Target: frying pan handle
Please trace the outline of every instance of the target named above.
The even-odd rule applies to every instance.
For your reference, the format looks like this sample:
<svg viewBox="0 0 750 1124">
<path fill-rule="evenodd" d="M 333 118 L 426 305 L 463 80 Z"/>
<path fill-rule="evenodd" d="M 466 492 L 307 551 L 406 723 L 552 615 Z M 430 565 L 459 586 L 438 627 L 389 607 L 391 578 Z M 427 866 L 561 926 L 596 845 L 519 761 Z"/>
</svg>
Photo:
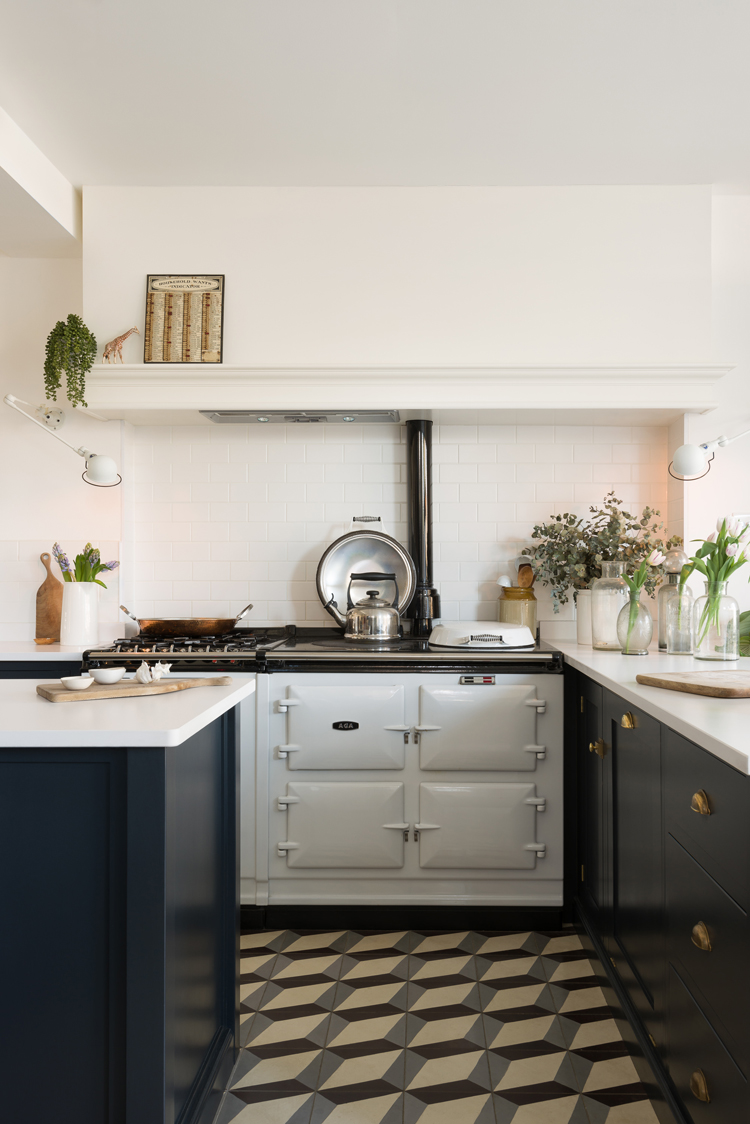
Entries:
<svg viewBox="0 0 750 1124">
<path fill-rule="evenodd" d="M 248 604 L 244 609 L 239 612 L 235 619 L 234 623 L 235 625 L 253 608 L 253 604 Z"/>
<path fill-rule="evenodd" d="M 353 608 L 353 603 L 351 597 L 351 586 L 354 581 L 369 581 L 373 582 L 390 581 L 394 583 L 396 594 L 392 607 L 398 611 L 399 596 L 400 596 L 395 573 L 374 572 L 365 572 L 361 573 L 351 573 L 347 593 L 347 610 Z"/>
<path fill-rule="evenodd" d="M 134 616 L 130 611 L 130 610 L 123 605 L 120 605 L 119 607 L 121 611 L 122 611 L 133 621 L 140 626 L 140 622 L 137 617 Z"/>
</svg>

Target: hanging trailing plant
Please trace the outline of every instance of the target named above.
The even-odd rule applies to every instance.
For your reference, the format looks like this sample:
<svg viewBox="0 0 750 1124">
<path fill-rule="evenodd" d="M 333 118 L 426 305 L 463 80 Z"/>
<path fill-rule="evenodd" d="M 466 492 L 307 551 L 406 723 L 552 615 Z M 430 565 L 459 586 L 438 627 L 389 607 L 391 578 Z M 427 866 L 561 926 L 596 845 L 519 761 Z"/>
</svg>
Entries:
<svg viewBox="0 0 750 1124">
<path fill-rule="evenodd" d="M 66 394 L 71 406 L 87 405 L 84 399 L 86 377 L 92 367 L 97 351 L 96 339 L 79 316 L 70 313 L 65 321 L 59 320 L 48 336 L 45 352 L 44 375 L 46 398 L 56 400 L 57 391 L 61 389 L 63 372 L 66 377 Z"/>
</svg>

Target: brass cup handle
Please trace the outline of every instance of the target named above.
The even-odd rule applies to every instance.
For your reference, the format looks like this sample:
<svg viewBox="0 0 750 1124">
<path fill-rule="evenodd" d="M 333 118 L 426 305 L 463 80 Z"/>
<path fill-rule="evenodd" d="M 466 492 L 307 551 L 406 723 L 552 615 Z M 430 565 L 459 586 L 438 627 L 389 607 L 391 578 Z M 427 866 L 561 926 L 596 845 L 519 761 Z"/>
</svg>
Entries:
<svg viewBox="0 0 750 1124">
<path fill-rule="evenodd" d="M 690 806 L 691 810 L 702 815 L 711 815 L 711 811 L 707 794 L 704 790 L 700 790 L 693 794 Z"/>
<path fill-rule="evenodd" d="M 692 929 L 691 934 L 691 940 L 695 947 L 703 951 L 709 952 L 712 951 L 712 947 L 708 930 L 706 925 L 701 921 L 696 924 Z"/>
<path fill-rule="evenodd" d="M 622 715 L 621 722 L 621 727 L 625 729 L 633 729 L 638 726 L 637 717 L 631 712 L 627 712 Z"/>
<path fill-rule="evenodd" d="M 706 1078 L 702 1070 L 696 1070 L 691 1075 L 689 1087 L 691 1092 L 696 1099 L 705 1103 L 710 1103 L 710 1098 Z"/>
<path fill-rule="evenodd" d="M 603 739 L 598 739 L 594 742 L 589 742 L 589 752 L 595 752 L 600 758 L 604 758 L 606 751 L 605 744 Z"/>
</svg>

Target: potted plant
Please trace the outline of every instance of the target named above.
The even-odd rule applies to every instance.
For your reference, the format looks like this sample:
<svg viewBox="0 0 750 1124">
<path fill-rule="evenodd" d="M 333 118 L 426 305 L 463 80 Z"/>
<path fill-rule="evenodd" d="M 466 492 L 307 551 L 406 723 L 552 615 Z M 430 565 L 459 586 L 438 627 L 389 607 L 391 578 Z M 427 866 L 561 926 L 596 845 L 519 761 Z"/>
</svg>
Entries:
<svg viewBox="0 0 750 1124">
<path fill-rule="evenodd" d="M 65 321 L 59 320 L 48 336 L 45 352 L 44 375 L 46 397 L 56 401 L 57 390 L 61 389 L 63 372 L 66 377 L 66 394 L 71 406 L 87 405 L 84 399 L 86 377 L 90 371 L 96 356 L 97 346 L 96 339 L 79 316 L 70 313 Z"/>
</svg>

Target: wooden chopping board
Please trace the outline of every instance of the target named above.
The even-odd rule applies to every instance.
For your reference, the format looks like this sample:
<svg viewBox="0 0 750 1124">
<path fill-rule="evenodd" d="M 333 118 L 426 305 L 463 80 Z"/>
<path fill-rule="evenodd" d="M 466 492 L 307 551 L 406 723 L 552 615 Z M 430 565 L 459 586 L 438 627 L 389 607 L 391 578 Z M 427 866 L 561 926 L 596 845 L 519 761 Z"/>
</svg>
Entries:
<svg viewBox="0 0 750 1124">
<path fill-rule="evenodd" d="M 60 640 L 60 633 L 63 590 L 63 583 L 53 576 L 50 569 L 51 561 L 51 555 L 45 551 L 39 556 L 47 571 L 47 577 L 38 590 L 36 596 L 36 619 L 35 638 Z"/>
<path fill-rule="evenodd" d="M 715 671 L 664 673 L 659 675 L 637 674 L 636 681 L 641 684 L 681 692 L 721 698 L 750 698 L 750 671 L 730 670 Z"/>
<path fill-rule="evenodd" d="M 171 693 L 202 686 L 227 686 L 232 684 L 232 679 L 228 676 L 197 678 L 181 680 L 161 680 L 143 685 L 132 679 L 124 679 L 117 683 L 108 685 L 95 683 L 86 689 L 77 691 L 65 688 L 59 681 L 37 685 L 37 693 L 47 700 L 57 703 L 66 702 L 78 702 L 107 699 Z"/>
</svg>

